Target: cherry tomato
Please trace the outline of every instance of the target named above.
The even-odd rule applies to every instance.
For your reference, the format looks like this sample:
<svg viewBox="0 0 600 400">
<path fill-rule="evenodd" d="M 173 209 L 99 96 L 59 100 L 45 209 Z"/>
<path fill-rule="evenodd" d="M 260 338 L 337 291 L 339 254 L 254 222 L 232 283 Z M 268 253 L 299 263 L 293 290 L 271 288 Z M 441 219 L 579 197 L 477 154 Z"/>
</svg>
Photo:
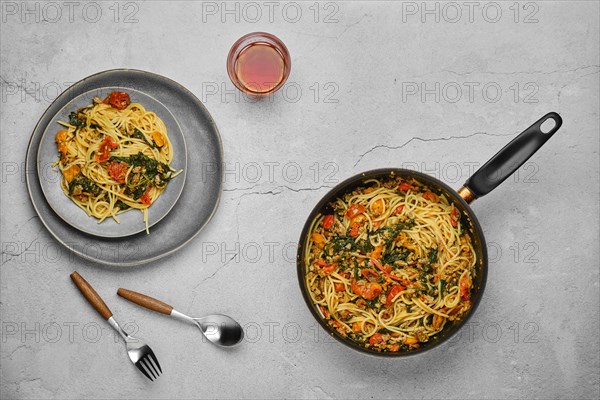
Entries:
<svg viewBox="0 0 600 400">
<path fill-rule="evenodd" d="M 386 297 L 386 303 L 387 305 L 391 305 L 393 301 L 393 300 L 396 296 L 398 294 L 404 290 L 406 288 L 400 285 L 393 285 L 388 292 L 387 296 Z"/>
<path fill-rule="evenodd" d="M 377 259 L 381 258 L 381 257 L 383 250 L 383 246 L 379 245 L 381 246 L 376 246 L 375 249 L 368 255 L 372 258 Z"/>
<path fill-rule="evenodd" d="M 364 292 L 364 285 L 365 285 L 364 281 L 362 282 L 357 282 L 356 279 L 353 279 L 351 283 L 351 286 L 352 292 L 361 297 Z"/>
<path fill-rule="evenodd" d="M 392 214 L 392 215 L 396 215 L 400 214 L 403 210 L 404 208 L 404 204 L 397 206 L 393 213 Z"/>
<path fill-rule="evenodd" d="M 371 282 L 376 281 L 379 279 L 379 275 L 375 270 L 371 269 L 362 269 L 361 271 L 361 275 L 366 279 Z"/>
<path fill-rule="evenodd" d="M 103 101 L 105 104 L 109 104 L 113 107 L 119 110 L 123 110 L 132 103 L 129 96 L 128 93 L 115 91 L 110 93 L 110 95 Z"/>
<path fill-rule="evenodd" d="M 112 179 L 118 183 L 122 184 L 126 182 L 125 180 L 128 167 L 128 164 L 124 162 L 112 161 L 108 166 L 108 172 Z"/>
<path fill-rule="evenodd" d="M 344 332 L 346 329 L 343 324 L 342 324 L 338 321 L 337 320 L 333 320 L 332 323 L 340 332 Z"/>
<path fill-rule="evenodd" d="M 434 202 L 438 202 L 439 201 L 439 197 L 434 193 L 430 191 L 425 191 L 422 196 L 427 200 Z"/>
<path fill-rule="evenodd" d="M 337 267 L 337 263 L 329 264 L 325 262 L 326 261 L 319 259 L 316 263 L 317 266 L 321 267 L 323 272 L 327 274 L 332 273 Z"/>
<path fill-rule="evenodd" d="M 412 185 L 411 185 L 407 182 L 402 182 L 398 187 L 399 190 L 406 193 L 407 192 L 412 189 Z"/>
<path fill-rule="evenodd" d="M 457 208 L 453 208 L 450 215 L 451 224 L 453 227 L 457 227 L 458 226 L 459 212 Z"/>
<path fill-rule="evenodd" d="M 337 267 L 337 263 L 332 264 L 328 265 L 322 269 L 324 273 L 329 274 L 333 272 L 334 272 Z"/>
<path fill-rule="evenodd" d="M 461 298 L 465 301 L 469 300 L 470 296 L 470 292 L 471 282 L 469 278 L 462 278 L 459 283 L 460 293 Z"/>
<path fill-rule="evenodd" d="M 149 195 L 149 188 L 140 198 L 140 199 L 143 203 L 147 205 L 151 205 L 151 199 Z"/>
<path fill-rule="evenodd" d="M 349 234 L 352 237 L 356 237 L 358 235 L 359 231 L 359 229 L 360 225 L 354 225 L 351 229 L 351 230 Z"/>
<path fill-rule="evenodd" d="M 108 136 L 107 135 L 101 144 L 100 143 L 99 149 L 95 156 L 96 160 L 99 162 L 107 162 L 110 157 L 110 151 L 117 148 L 118 144 L 112 141 L 112 139 Z"/>
<path fill-rule="evenodd" d="M 382 290 L 382 286 L 377 283 L 373 282 L 369 282 L 366 286 L 363 294 L 362 297 L 367 300 L 373 300 L 378 297 L 381 294 Z"/>
<path fill-rule="evenodd" d="M 323 228 L 328 230 L 329 229 L 334 225 L 335 220 L 333 215 L 326 215 L 323 219 Z"/>
<path fill-rule="evenodd" d="M 396 343 L 388 346 L 389 351 L 392 352 L 398 352 L 400 349 L 400 345 Z"/>
<path fill-rule="evenodd" d="M 357 216 L 357 215 L 362 214 L 366 211 L 366 207 L 360 204 L 352 204 L 346 211 L 345 215 L 348 219 L 352 219 Z"/>
<path fill-rule="evenodd" d="M 382 334 L 378 333 L 377 333 L 370 337 L 369 342 L 372 346 L 373 345 L 379 344 L 383 342 L 383 338 Z"/>
</svg>

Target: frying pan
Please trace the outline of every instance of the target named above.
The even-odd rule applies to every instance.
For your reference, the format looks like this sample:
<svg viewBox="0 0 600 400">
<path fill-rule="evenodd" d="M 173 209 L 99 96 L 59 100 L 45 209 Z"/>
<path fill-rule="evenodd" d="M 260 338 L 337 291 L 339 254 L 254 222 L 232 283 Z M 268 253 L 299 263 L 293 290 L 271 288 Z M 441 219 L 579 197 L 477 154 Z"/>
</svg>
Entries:
<svg viewBox="0 0 600 400">
<path fill-rule="evenodd" d="M 487 248 L 482 228 L 469 205 L 475 200 L 487 194 L 509 177 L 535 153 L 562 126 L 562 119 L 556 112 L 549 112 L 511 141 L 470 177 L 457 192 L 441 181 L 431 176 L 412 170 L 397 168 L 376 169 L 358 174 L 342 182 L 325 195 L 312 211 L 305 224 L 299 242 L 297 257 L 297 271 L 300 287 L 305 301 L 313 316 L 327 332 L 339 341 L 356 350 L 374 355 L 388 357 L 399 357 L 417 354 L 434 348 L 452 337 L 473 315 L 482 297 L 487 278 L 488 264 Z M 306 243 L 312 221 L 320 214 L 332 214 L 331 204 L 338 198 L 360 186 L 364 186 L 366 180 L 373 179 L 385 180 L 390 177 L 399 177 L 403 179 L 414 179 L 438 194 L 443 194 L 460 210 L 461 222 L 470 236 L 476 254 L 475 277 L 471 291 L 472 306 L 462 319 L 446 325 L 441 332 L 431 337 L 428 342 L 422 343 L 420 348 L 402 352 L 380 352 L 364 348 L 353 341 L 341 335 L 326 323 L 320 311 L 311 300 L 305 280 L 306 270 L 308 266 L 304 265 Z M 542 131 L 542 124 L 549 120 L 554 120 L 554 126 L 546 132 Z"/>
</svg>

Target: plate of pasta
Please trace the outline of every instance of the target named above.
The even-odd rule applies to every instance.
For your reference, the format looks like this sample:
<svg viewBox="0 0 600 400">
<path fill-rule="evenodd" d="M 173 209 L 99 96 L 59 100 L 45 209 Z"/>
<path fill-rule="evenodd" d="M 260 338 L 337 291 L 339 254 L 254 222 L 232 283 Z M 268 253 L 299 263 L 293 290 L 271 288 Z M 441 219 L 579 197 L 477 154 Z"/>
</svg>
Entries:
<svg viewBox="0 0 600 400">
<path fill-rule="evenodd" d="M 85 233 L 108 238 L 124 237 L 142 232 L 150 233 L 150 228 L 164 218 L 175 205 L 183 190 L 187 166 L 187 153 L 184 135 L 176 119 L 166 106 L 148 94 L 130 88 L 114 87 L 104 87 L 83 93 L 69 101 L 52 119 L 44 131 L 38 151 L 38 174 L 42 190 L 50 206 L 58 216 L 70 225 Z"/>
</svg>

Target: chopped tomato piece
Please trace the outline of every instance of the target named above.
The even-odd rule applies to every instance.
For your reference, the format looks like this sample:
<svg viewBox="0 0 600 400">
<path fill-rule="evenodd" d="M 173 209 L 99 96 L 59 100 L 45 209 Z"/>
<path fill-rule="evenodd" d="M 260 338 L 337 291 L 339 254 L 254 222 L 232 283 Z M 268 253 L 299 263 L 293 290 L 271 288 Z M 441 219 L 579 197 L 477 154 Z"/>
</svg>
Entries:
<svg viewBox="0 0 600 400">
<path fill-rule="evenodd" d="M 128 94 L 124 92 L 113 91 L 104 99 L 103 103 L 108 104 L 115 108 L 119 110 L 123 110 L 132 103 Z"/>
<path fill-rule="evenodd" d="M 457 208 L 453 208 L 451 212 L 450 217 L 451 224 L 453 227 L 457 227 L 458 225 L 459 216 L 459 212 Z"/>
<path fill-rule="evenodd" d="M 348 219 L 352 219 L 357 216 L 357 215 L 362 214 L 366 211 L 366 207 L 360 204 L 352 204 L 346 211 L 345 215 Z"/>
<path fill-rule="evenodd" d="M 108 172 L 112 179 L 117 183 L 124 184 L 128 167 L 128 164 L 124 162 L 112 161 L 108 166 Z"/>
<path fill-rule="evenodd" d="M 404 208 L 404 204 L 400 204 L 402 205 L 397 206 L 393 213 L 392 214 L 392 215 L 396 215 L 400 214 L 403 210 Z"/>
<path fill-rule="evenodd" d="M 165 142 L 163 137 L 161 133 L 157 131 L 156 131 L 151 134 L 154 143 L 158 146 L 156 147 L 160 147 L 164 146 Z"/>
<path fill-rule="evenodd" d="M 351 288 L 354 293 L 362 297 L 367 300 L 373 300 L 381 294 L 382 290 L 381 286 L 377 283 L 373 282 L 368 282 L 360 281 L 358 282 L 354 279 L 351 284 Z"/>
<path fill-rule="evenodd" d="M 110 157 L 110 150 L 118 148 L 118 143 L 113 142 L 110 136 L 106 136 L 102 143 L 100 144 L 99 149 L 95 156 L 97 161 L 102 163 L 107 161 Z"/>
<path fill-rule="evenodd" d="M 398 352 L 400 349 L 400 345 L 396 343 L 388 346 L 389 351 L 392 352 Z"/>
<path fill-rule="evenodd" d="M 373 345 L 379 344 L 383 342 L 383 335 L 379 333 L 377 333 L 370 337 L 369 342 L 372 346 Z"/>
<path fill-rule="evenodd" d="M 345 326 L 338 321 L 337 320 L 333 320 L 332 323 L 339 331 L 343 332 L 347 331 L 346 330 Z"/>
<path fill-rule="evenodd" d="M 314 232 L 316 233 L 312 233 L 311 238 L 311 239 L 317 246 L 322 247 L 326 244 L 326 240 L 324 236 L 322 234 L 318 233 Z"/>
<path fill-rule="evenodd" d="M 439 196 L 436 194 L 430 191 L 425 191 L 422 196 L 427 200 L 434 202 L 438 202 L 439 200 Z"/>
<path fill-rule="evenodd" d="M 377 298 L 381 293 L 382 291 L 382 286 L 377 283 L 373 282 L 369 282 L 366 286 L 363 294 L 362 297 L 367 300 L 373 300 Z"/>
<path fill-rule="evenodd" d="M 333 215 L 326 215 L 323 219 L 323 228 L 328 230 L 329 229 L 334 225 L 335 220 Z"/>
<path fill-rule="evenodd" d="M 418 339 L 414 337 L 408 337 L 404 339 L 404 344 L 409 345 L 414 345 L 418 343 Z"/>
<path fill-rule="evenodd" d="M 151 205 L 151 198 L 149 194 L 149 188 L 140 198 L 143 203 L 147 205 Z"/>
<path fill-rule="evenodd" d="M 55 142 L 59 143 L 60 142 L 66 141 L 68 136 L 68 131 L 66 130 L 59 130 L 56 135 L 55 138 Z"/>
<path fill-rule="evenodd" d="M 371 206 L 371 210 L 375 213 L 381 214 L 383 212 L 384 208 L 384 203 L 383 199 L 377 199 Z"/>
<path fill-rule="evenodd" d="M 329 274 L 333 272 L 337 267 L 337 263 L 336 263 L 325 266 L 323 269 L 322 269 L 324 273 Z"/>
<path fill-rule="evenodd" d="M 78 175 L 80 171 L 80 167 L 77 165 L 73 165 L 63 171 L 63 174 L 65 178 L 69 183 Z"/>
<path fill-rule="evenodd" d="M 371 282 L 376 281 L 379 279 L 379 275 L 375 270 L 371 269 L 362 269 L 361 271 L 361 275 L 366 279 Z"/>
<path fill-rule="evenodd" d="M 392 267 L 386 264 L 385 266 L 380 263 L 377 259 L 371 258 L 371 263 L 374 265 L 385 274 L 389 274 L 391 272 L 392 268 Z"/>
<path fill-rule="evenodd" d="M 361 333 L 362 331 L 362 324 L 359 322 L 354 322 L 352 325 L 352 331 L 355 333 Z"/>
<path fill-rule="evenodd" d="M 335 285 L 334 286 L 335 292 L 341 292 L 345 291 L 345 285 L 342 283 L 337 282 L 333 284 Z"/>
<path fill-rule="evenodd" d="M 392 304 L 394 299 L 398 294 L 404 290 L 406 288 L 400 285 L 393 285 L 388 292 L 387 296 L 386 297 L 386 305 L 390 305 Z"/>
<path fill-rule="evenodd" d="M 357 282 L 356 279 L 353 279 L 351 283 L 351 288 L 353 293 L 360 296 L 364 293 L 364 287 L 365 283 L 363 282 Z"/>
<path fill-rule="evenodd" d="M 461 298 L 465 301 L 469 300 L 470 296 L 470 292 L 471 286 L 472 283 L 470 278 L 466 276 L 462 278 L 461 278 L 459 283 L 460 293 Z"/>
<path fill-rule="evenodd" d="M 325 318 L 329 318 L 330 316 L 328 309 L 323 306 L 320 306 L 320 309 L 323 314 L 323 315 Z"/>
<path fill-rule="evenodd" d="M 328 274 L 334 271 L 337 267 L 337 263 L 329 264 L 325 262 L 325 261 L 321 259 L 316 262 L 316 265 L 322 268 L 322 271 Z"/>
<path fill-rule="evenodd" d="M 381 270 L 386 278 L 391 279 L 398 281 L 403 281 L 403 279 L 391 274 L 392 268 L 392 267 L 386 264 L 385 266 L 381 264 L 378 260 L 371 258 L 370 260 L 372 264 L 376 266 L 379 270 Z"/>
<path fill-rule="evenodd" d="M 412 189 L 412 185 L 407 182 L 402 182 L 398 187 L 399 190 L 406 193 L 407 192 Z"/>
<path fill-rule="evenodd" d="M 381 257 L 383 250 L 383 246 L 379 245 L 381 246 L 376 246 L 374 250 L 369 254 L 371 258 L 377 259 L 381 258 Z"/>
<path fill-rule="evenodd" d="M 357 224 L 352 227 L 350 233 L 348 234 L 352 237 L 356 237 L 358 234 L 359 232 L 359 228 L 361 226 Z"/>
</svg>

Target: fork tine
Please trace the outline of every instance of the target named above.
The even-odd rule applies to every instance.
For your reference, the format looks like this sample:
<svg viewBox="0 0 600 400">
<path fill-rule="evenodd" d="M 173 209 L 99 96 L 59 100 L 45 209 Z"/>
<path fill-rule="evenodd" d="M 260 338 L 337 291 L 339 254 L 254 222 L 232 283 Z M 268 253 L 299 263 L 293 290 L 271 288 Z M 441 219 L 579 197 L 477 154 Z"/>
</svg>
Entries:
<svg viewBox="0 0 600 400">
<path fill-rule="evenodd" d="M 148 369 L 152 368 L 151 373 L 157 377 L 160 375 L 152 362 L 151 357 L 148 355 L 146 355 L 143 359 Z"/>
<path fill-rule="evenodd" d="M 153 379 L 145 370 L 142 366 L 141 361 L 140 359 L 135 365 L 146 377 L 152 381 L 153 381 Z"/>
<path fill-rule="evenodd" d="M 146 369 L 153 377 L 155 379 L 157 378 L 157 374 L 152 370 L 154 369 L 150 367 L 150 363 L 147 357 L 145 357 L 140 360 L 140 362 L 144 365 Z"/>
<path fill-rule="evenodd" d="M 150 350 L 148 355 L 156 365 L 157 367 L 161 374 L 162 372 L 162 370 L 158 361 L 155 355 L 152 350 Z"/>
</svg>

